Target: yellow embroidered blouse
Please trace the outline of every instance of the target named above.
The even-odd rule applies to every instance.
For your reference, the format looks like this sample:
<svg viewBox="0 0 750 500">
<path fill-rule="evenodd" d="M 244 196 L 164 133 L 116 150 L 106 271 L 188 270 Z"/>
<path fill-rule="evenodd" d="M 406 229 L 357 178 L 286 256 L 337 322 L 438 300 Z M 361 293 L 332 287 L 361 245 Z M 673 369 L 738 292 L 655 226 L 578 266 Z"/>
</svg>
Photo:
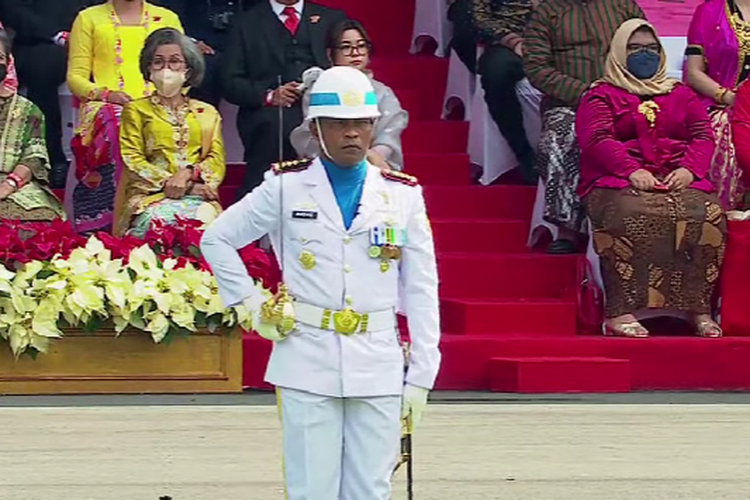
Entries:
<svg viewBox="0 0 750 500">
<path fill-rule="evenodd" d="M 181 111 L 168 110 L 156 96 L 136 100 L 125 106 L 121 117 L 120 146 L 125 169 L 118 190 L 118 199 L 115 217 L 115 234 L 122 234 L 128 229 L 133 217 L 141 213 L 148 207 L 165 199 L 164 184 L 182 168 L 192 166 L 199 168 L 203 182 L 211 188 L 218 189 L 226 173 L 225 151 L 223 142 L 221 117 L 214 107 L 200 101 L 189 99 Z M 221 212 L 221 206 L 216 202 L 215 207 Z"/>
<path fill-rule="evenodd" d="M 183 32 L 183 28 L 178 16 L 170 10 L 144 2 L 141 25 L 120 25 L 111 1 L 85 9 L 79 13 L 70 34 L 67 82 L 72 93 L 82 99 L 86 99 L 93 91 L 107 89 L 111 91 L 124 91 L 135 99 L 147 95 L 148 87 L 140 71 L 139 64 L 140 54 L 149 34 L 160 28 L 171 27 Z M 117 45 L 121 47 L 118 55 Z"/>
</svg>

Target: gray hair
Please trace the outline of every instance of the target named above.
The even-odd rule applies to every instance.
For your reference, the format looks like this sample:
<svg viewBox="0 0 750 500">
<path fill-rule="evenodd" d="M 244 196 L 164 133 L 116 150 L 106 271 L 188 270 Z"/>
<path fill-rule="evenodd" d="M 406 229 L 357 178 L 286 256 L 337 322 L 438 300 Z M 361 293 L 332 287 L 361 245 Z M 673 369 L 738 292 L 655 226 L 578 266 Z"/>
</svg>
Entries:
<svg viewBox="0 0 750 500">
<path fill-rule="evenodd" d="M 11 55 L 12 49 L 12 44 L 11 39 L 7 32 L 3 29 L 0 29 L 0 49 L 2 49 L 8 58 L 9 60 Z"/>
<path fill-rule="evenodd" d="M 204 57 L 197 45 L 189 38 L 177 30 L 172 28 L 161 28 L 150 34 L 146 41 L 140 57 L 140 69 L 145 80 L 149 80 L 151 72 L 151 65 L 159 47 L 166 45 L 178 45 L 183 53 L 188 71 L 186 85 L 193 87 L 198 87 L 202 82 L 205 75 L 205 62 Z"/>
</svg>

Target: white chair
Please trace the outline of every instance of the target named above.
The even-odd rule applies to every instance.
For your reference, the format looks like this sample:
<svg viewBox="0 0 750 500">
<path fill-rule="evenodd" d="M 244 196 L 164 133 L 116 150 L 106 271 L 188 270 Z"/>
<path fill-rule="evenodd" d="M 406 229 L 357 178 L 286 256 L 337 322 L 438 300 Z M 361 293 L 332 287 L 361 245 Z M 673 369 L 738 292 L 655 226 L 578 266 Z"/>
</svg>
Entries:
<svg viewBox="0 0 750 500">
<path fill-rule="evenodd" d="M 468 121 L 472 121 L 472 103 L 476 90 L 481 86 L 478 82 L 479 76 L 472 73 L 461 60 L 455 51 L 450 50 L 448 76 L 444 101 L 444 107 L 443 118 L 447 117 L 455 108 L 459 102 L 464 106 L 465 111 L 464 120 Z"/>
<path fill-rule="evenodd" d="M 485 94 L 481 84 L 477 82 L 477 87 L 472 99 L 470 116 L 469 145 L 468 151 L 472 163 L 483 166 L 483 172 L 480 181 L 483 185 L 488 185 L 504 174 L 518 167 L 519 163 L 507 142 L 500 132 L 488 109 L 485 99 Z M 540 109 L 542 94 L 532 86 L 527 79 L 523 79 L 516 87 L 516 92 L 521 103 L 523 114 L 523 123 L 527 136 L 532 148 L 536 149 L 538 144 L 541 131 Z"/>
<path fill-rule="evenodd" d="M 669 76 L 675 78 L 682 80 L 684 62 L 685 58 L 684 54 L 687 46 L 687 39 L 684 37 L 662 37 L 661 39 L 663 47 L 667 55 L 667 71 Z"/>
<path fill-rule="evenodd" d="M 416 53 L 421 51 L 420 40 L 423 37 L 428 37 L 433 39 L 437 45 L 435 55 L 443 57 L 447 50 L 451 40 L 452 30 L 452 24 L 448 19 L 447 11 L 448 7 L 446 0 L 416 0 L 414 26 L 413 31 L 411 52 Z"/>
<path fill-rule="evenodd" d="M 531 248 L 535 247 L 542 239 L 545 233 L 549 234 L 552 240 L 556 240 L 559 234 L 559 230 L 557 226 L 544 220 L 545 196 L 545 186 L 541 177 L 538 183 L 535 201 L 533 209 L 527 246 Z"/>
</svg>

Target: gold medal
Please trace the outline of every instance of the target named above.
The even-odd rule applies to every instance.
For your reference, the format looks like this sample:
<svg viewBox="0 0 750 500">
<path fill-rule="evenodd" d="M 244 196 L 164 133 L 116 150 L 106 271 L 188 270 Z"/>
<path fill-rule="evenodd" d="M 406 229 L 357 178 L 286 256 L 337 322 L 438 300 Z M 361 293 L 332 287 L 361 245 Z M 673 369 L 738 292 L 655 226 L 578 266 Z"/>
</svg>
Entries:
<svg viewBox="0 0 750 500">
<path fill-rule="evenodd" d="M 380 269 L 382 273 L 384 273 L 388 272 L 390 268 L 390 264 L 389 261 L 385 260 L 383 260 L 380 265 Z"/>
<path fill-rule="evenodd" d="M 312 270 L 316 265 L 316 259 L 313 253 L 307 250 L 303 250 L 299 256 L 299 261 L 304 270 Z"/>
<path fill-rule="evenodd" d="M 381 256 L 382 250 L 381 252 L 381 247 L 375 245 L 371 245 L 369 249 L 368 253 L 371 258 L 378 258 Z"/>
<path fill-rule="evenodd" d="M 392 259 L 395 260 L 401 260 L 402 251 L 400 247 L 394 247 L 394 249 Z"/>
</svg>

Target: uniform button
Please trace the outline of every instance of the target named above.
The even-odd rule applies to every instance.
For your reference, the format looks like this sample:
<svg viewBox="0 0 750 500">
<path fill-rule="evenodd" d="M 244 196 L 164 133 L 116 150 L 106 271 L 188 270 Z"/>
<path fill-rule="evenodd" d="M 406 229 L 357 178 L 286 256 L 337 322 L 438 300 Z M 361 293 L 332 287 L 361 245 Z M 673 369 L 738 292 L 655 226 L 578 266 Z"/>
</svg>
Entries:
<svg viewBox="0 0 750 500">
<path fill-rule="evenodd" d="M 345 273 L 351 273 L 351 267 L 349 265 L 345 265 L 344 270 Z"/>
<path fill-rule="evenodd" d="M 344 239 L 344 243 L 346 244 L 350 244 L 352 240 L 353 239 L 349 236 L 346 236 Z"/>
<path fill-rule="evenodd" d="M 351 306 L 353 303 L 353 299 L 350 295 L 346 295 L 345 298 L 345 303 L 349 306 Z"/>
</svg>

